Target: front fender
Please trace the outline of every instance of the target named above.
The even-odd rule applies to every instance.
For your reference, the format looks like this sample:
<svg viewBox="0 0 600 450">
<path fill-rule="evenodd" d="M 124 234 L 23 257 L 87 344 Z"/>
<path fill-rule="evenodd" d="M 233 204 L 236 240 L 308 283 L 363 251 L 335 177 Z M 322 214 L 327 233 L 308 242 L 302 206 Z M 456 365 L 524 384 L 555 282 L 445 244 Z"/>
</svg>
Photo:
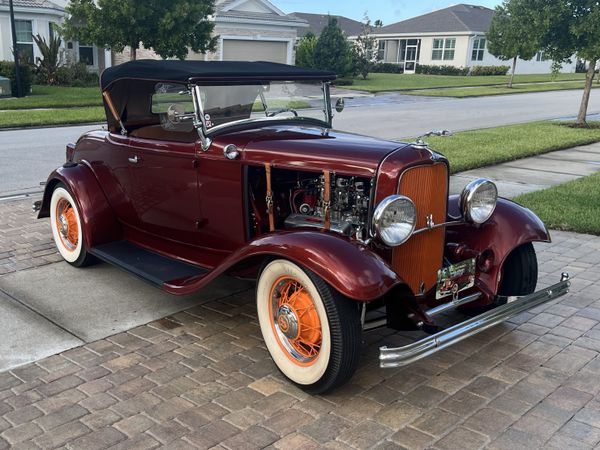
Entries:
<svg viewBox="0 0 600 450">
<path fill-rule="evenodd" d="M 479 280 L 485 284 L 490 294 L 495 295 L 499 286 L 501 270 L 505 260 L 512 251 L 523 244 L 537 241 L 550 242 L 550 236 L 543 222 L 530 210 L 514 202 L 503 198 L 499 198 L 496 208 L 491 218 L 482 225 L 466 224 L 447 228 L 447 243 L 463 244 L 478 254 L 488 249 L 494 252 L 494 262 L 489 272 L 480 274 Z M 455 217 L 460 216 L 459 201 L 458 196 L 450 196 L 448 207 L 449 214 Z"/>
<path fill-rule="evenodd" d="M 281 231 L 259 237 L 227 258 L 222 264 L 205 277 L 195 282 L 181 286 L 167 285 L 163 286 L 167 291 L 176 294 L 191 293 L 230 268 L 243 261 L 256 256 L 285 258 L 313 271 L 344 296 L 359 301 L 370 301 L 382 296 L 402 281 L 387 265 L 383 259 L 364 246 L 358 245 L 343 236 L 322 231 Z"/>
<path fill-rule="evenodd" d="M 113 241 L 121 238 L 121 228 L 107 199 L 91 169 L 83 164 L 68 163 L 51 173 L 47 181 L 38 218 L 45 218 L 50 216 L 50 204 L 53 191 L 58 183 L 63 183 L 69 190 L 78 204 L 84 235 L 88 248 L 104 243 Z"/>
</svg>

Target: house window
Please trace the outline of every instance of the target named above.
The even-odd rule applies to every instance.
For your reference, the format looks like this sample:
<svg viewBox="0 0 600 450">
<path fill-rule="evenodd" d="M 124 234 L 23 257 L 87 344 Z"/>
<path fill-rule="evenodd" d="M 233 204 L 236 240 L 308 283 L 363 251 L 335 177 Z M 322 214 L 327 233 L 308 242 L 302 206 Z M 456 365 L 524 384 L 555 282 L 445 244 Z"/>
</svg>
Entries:
<svg viewBox="0 0 600 450">
<path fill-rule="evenodd" d="M 385 48 L 386 42 L 382 40 L 378 42 L 378 60 L 383 61 L 385 58 Z"/>
<path fill-rule="evenodd" d="M 547 59 L 545 55 L 545 52 L 541 51 L 539 51 L 536 55 L 536 61 L 539 62 L 543 61 L 547 61 Z"/>
<path fill-rule="evenodd" d="M 94 66 L 94 55 L 93 46 L 85 45 L 87 44 L 81 44 L 80 42 L 79 47 L 79 61 L 87 65 L 88 66 Z"/>
<path fill-rule="evenodd" d="M 32 31 L 32 21 L 22 20 L 15 20 L 15 28 L 17 39 L 17 49 L 20 57 L 26 59 L 29 63 L 34 64 L 34 53 Z"/>
<path fill-rule="evenodd" d="M 455 55 L 456 39 L 454 38 L 448 38 L 444 39 L 434 39 L 433 41 L 432 60 L 453 60 Z"/>
<path fill-rule="evenodd" d="M 486 38 L 477 38 L 473 40 L 472 61 L 482 61 L 483 59 L 486 42 Z"/>
</svg>

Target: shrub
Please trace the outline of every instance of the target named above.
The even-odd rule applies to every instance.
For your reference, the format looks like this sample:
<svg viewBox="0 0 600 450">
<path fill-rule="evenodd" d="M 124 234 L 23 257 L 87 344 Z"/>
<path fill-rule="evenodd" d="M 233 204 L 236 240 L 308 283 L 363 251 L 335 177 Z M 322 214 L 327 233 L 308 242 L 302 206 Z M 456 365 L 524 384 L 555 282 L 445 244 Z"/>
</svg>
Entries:
<svg viewBox="0 0 600 450">
<path fill-rule="evenodd" d="M 332 71 L 342 77 L 351 74 L 354 70 L 352 58 L 352 49 L 351 45 L 344 35 L 340 27 L 336 18 L 330 16 L 328 19 L 328 24 L 323 30 L 315 45 L 314 56 L 314 61 L 315 67 L 324 70 Z"/>
<path fill-rule="evenodd" d="M 30 93 L 33 79 L 33 74 L 30 66 L 26 64 L 22 63 L 19 66 L 20 79 L 23 94 L 26 95 Z M 15 75 L 14 62 L 8 61 L 0 61 L 0 76 L 1 76 L 11 79 L 11 85 L 12 95 L 15 96 L 17 91 Z"/>
<path fill-rule="evenodd" d="M 57 84 L 64 86 L 82 87 L 93 86 L 97 86 L 98 82 L 98 75 L 95 73 L 88 72 L 87 67 L 84 63 L 79 63 L 69 66 L 62 66 L 57 69 Z"/>
<path fill-rule="evenodd" d="M 354 81 L 353 79 L 349 78 L 338 78 L 332 83 L 336 86 L 348 86 L 353 85 Z"/>
<path fill-rule="evenodd" d="M 469 68 L 465 68 L 452 66 L 448 65 L 420 65 L 418 64 L 415 72 L 419 74 L 436 75 L 466 76 L 469 72 Z"/>
<path fill-rule="evenodd" d="M 60 47 L 61 43 L 61 39 L 57 36 L 50 38 L 48 42 L 41 35 L 37 34 L 33 39 L 42 55 L 42 58 L 36 57 L 36 83 L 40 84 L 53 85 L 57 83 L 56 71 L 61 63 L 61 51 Z"/>
<path fill-rule="evenodd" d="M 378 63 L 372 66 L 371 72 L 376 73 L 389 73 L 402 74 L 404 71 L 403 66 L 399 64 L 389 63 Z"/>
<path fill-rule="evenodd" d="M 510 68 L 509 66 L 502 65 L 500 66 L 475 66 L 471 68 L 470 75 L 475 76 L 487 76 L 506 75 Z"/>
<path fill-rule="evenodd" d="M 317 38 L 313 33 L 309 32 L 300 40 L 296 49 L 296 65 L 302 67 L 311 68 L 315 68 L 314 55 L 315 49 L 317 42 Z"/>
</svg>

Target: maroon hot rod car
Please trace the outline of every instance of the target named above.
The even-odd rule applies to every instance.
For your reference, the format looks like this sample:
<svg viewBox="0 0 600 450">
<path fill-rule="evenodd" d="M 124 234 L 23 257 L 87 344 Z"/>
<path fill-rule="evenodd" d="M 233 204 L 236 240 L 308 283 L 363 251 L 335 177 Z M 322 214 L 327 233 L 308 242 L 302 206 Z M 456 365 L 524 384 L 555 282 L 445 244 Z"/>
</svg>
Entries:
<svg viewBox="0 0 600 450">
<path fill-rule="evenodd" d="M 92 131 L 67 146 L 66 163 L 49 176 L 38 217 L 50 217 L 55 243 L 66 262 L 83 267 L 97 258 L 122 268 L 175 295 L 196 292 L 220 274 L 257 278 L 256 299 L 258 319 L 267 349 L 284 375 L 311 393 L 324 393 L 351 378 L 359 357 L 362 331 L 382 325 L 401 330 L 424 330 L 431 335 L 403 348 L 380 348 L 381 367 L 406 365 L 568 291 L 568 275 L 552 287 L 536 292 L 537 262 L 532 242 L 551 240 L 545 226 L 531 211 L 498 196 L 495 184 L 482 178 L 467 185 L 460 196 L 448 196 L 449 172 L 448 159 L 432 150 L 420 139 L 412 143 L 387 141 L 332 130 L 333 109 L 343 110 L 341 100 L 332 106 L 330 86 L 335 74 L 266 62 L 140 61 L 115 66 L 102 72 L 101 85 L 109 131 Z M 436 321 L 440 313 L 455 306 L 480 315 L 443 330 Z M 385 314 L 372 320 L 374 310 Z"/>
</svg>

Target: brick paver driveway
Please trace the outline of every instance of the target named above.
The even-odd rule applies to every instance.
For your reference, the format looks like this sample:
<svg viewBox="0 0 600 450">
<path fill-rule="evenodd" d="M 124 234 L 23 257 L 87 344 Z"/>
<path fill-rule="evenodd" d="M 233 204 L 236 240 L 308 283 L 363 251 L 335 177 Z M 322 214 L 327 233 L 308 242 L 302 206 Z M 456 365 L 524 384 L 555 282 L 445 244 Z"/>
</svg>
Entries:
<svg viewBox="0 0 600 450">
<path fill-rule="evenodd" d="M 382 330 L 366 334 L 360 368 L 350 383 L 330 396 L 311 397 L 286 382 L 278 373 L 265 350 L 256 321 L 252 291 L 231 296 L 4 373 L 0 373 L 0 448 L 107 448 L 150 448 L 166 445 L 170 448 L 321 448 L 495 448 L 593 448 L 600 440 L 600 238 L 554 231 L 554 244 L 538 246 L 542 284 L 554 283 L 563 269 L 574 275 L 573 292 L 557 302 L 540 307 L 425 360 L 401 369 L 380 370 L 376 362 L 378 346 L 394 343 L 398 334 Z M 46 224 L 34 222 L 27 210 L 30 202 L 0 203 L 0 274 L 55 261 Z"/>
</svg>

